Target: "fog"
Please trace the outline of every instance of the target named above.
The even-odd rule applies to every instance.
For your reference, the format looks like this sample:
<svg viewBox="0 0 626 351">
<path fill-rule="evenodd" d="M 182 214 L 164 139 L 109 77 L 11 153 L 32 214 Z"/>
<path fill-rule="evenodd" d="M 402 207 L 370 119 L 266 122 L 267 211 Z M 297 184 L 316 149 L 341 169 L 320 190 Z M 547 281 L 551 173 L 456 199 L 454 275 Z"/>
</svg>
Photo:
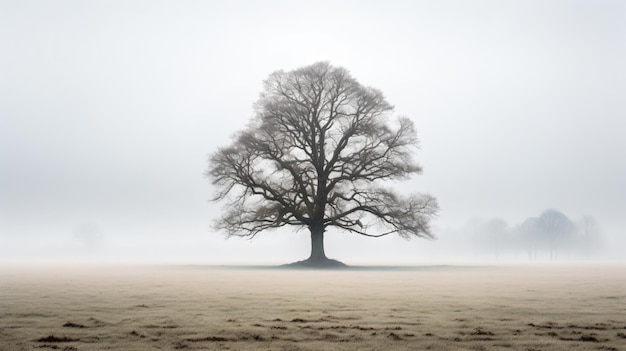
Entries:
<svg viewBox="0 0 626 351">
<path fill-rule="evenodd" d="M 433 224 L 438 240 L 404 240 L 398 237 L 364 238 L 330 229 L 326 237 L 326 254 L 350 264 L 373 263 L 410 264 L 427 262 L 622 260 L 626 257 L 626 137 L 626 3 L 622 1 L 343 1 L 261 2 L 245 1 L 0 1 L 0 261 L 101 261 L 243 263 L 284 263 L 306 258 L 310 249 L 308 231 L 288 228 L 262 234 L 253 240 L 229 239 L 211 230 L 210 222 L 220 214 L 220 205 L 209 202 L 214 189 L 203 175 L 209 154 L 228 143 L 232 134 L 245 127 L 266 76 L 278 69 L 289 70 L 323 60 L 345 67 L 362 83 L 382 90 L 398 114 L 410 117 L 416 124 L 422 147 L 416 155 L 425 173 L 393 186 L 402 191 L 432 193 L 442 207 Z M 523 223 L 551 209 L 559 211 L 573 223 L 570 231 L 549 245 L 519 234 Z M 583 219 L 591 217 L 596 224 L 593 235 L 583 231 Z"/>
</svg>

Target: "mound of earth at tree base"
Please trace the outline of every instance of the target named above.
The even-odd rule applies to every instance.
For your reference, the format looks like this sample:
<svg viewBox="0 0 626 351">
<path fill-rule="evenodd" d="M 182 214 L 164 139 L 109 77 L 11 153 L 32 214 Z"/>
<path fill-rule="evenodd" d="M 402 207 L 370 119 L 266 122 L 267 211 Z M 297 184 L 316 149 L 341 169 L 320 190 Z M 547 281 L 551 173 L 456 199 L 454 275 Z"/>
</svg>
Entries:
<svg viewBox="0 0 626 351">
<path fill-rule="evenodd" d="M 280 268 L 286 268 L 323 269 L 335 269 L 348 268 L 349 266 L 339 261 L 332 259 L 328 259 L 316 260 L 306 259 L 308 260 L 299 261 L 287 264 L 281 265 Z"/>
</svg>

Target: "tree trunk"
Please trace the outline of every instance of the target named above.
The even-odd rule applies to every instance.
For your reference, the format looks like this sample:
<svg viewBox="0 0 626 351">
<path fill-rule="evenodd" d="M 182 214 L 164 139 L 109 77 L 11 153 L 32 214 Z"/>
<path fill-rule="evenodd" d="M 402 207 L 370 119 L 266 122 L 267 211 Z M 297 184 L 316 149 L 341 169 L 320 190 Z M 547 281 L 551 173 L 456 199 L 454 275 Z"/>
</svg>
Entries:
<svg viewBox="0 0 626 351">
<path fill-rule="evenodd" d="M 308 260 L 310 261 L 314 261 L 318 262 L 327 260 L 324 249 L 324 226 L 310 226 L 311 238 L 311 254 Z"/>
<path fill-rule="evenodd" d="M 311 254 L 309 258 L 303 261 L 300 261 L 285 265 L 286 267 L 301 268 L 328 269 L 342 268 L 347 267 L 345 264 L 339 261 L 327 258 L 325 254 L 324 245 L 324 237 L 325 227 L 322 225 L 310 225 L 309 229 L 311 233 Z"/>
</svg>

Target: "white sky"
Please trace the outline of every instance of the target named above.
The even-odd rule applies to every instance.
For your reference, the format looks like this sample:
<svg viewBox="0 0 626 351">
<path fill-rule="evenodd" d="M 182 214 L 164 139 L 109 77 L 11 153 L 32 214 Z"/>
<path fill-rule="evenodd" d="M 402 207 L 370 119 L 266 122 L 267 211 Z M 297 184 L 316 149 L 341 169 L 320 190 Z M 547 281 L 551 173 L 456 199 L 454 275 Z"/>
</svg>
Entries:
<svg viewBox="0 0 626 351">
<path fill-rule="evenodd" d="M 506 219 L 512 225 L 553 207 L 576 219 L 588 213 L 596 218 L 611 238 L 616 255 L 626 255 L 626 51 L 626 2 L 622 1 L 172 1 L 0 1 L 0 261 L 49 259 L 166 260 L 220 262 L 284 262 L 306 258 L 309 248 L 308 233 L 271 232 L 252 241 L 229 239 L 210 231 L 209 224 L 221 207 L 207 202 L 213 191 L 203 175 L 208 154 L 229 142 L 229 136 L 246 125 L 265 78 L 275 69 L 289 70 L 323 60 L 348 68 L 361 83 L 381 89 L 399 113 L 414 119 L 423 145 L 418 157 L 425 170 L 424 174 L 398 186 L 407 191 L 431 193 L 438 198 L 442 209 L 435 223 L 438 228 L 459 227 L 474 217 Z M 330 230 L 327 236 L 327 253 L 345 261 L 419 261 L 443 250 L 437 241 L 357 238 Z"/>
</svg>

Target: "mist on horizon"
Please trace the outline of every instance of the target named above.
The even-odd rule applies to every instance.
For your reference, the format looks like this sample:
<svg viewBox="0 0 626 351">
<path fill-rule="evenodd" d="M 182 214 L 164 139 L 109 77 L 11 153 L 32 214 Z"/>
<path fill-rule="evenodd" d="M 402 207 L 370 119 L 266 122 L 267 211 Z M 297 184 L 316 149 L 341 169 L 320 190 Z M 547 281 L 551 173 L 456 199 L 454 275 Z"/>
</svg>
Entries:
<svg viewBox="0 0 626 351">
<path fill-rule="evenodd" d="M 555 228 L 545 228 L 538 224 L 529 228 L 529 222 L 537 221 L 539 216 L 550 211 L 545 211 L 518 223 L 511 223 L 498 218 L 483 219 L 475 216 L 459 227 L 440 227 L 435 225 L 434 232 L 437 236 L 435 240 L 421 239 L 406 240 L 398 237 L 366 238 L 330 229 L 326 236 L 326 250 L 329 257 L 338 259 L 350 265 L 380 265 L 479 264 L 597 262 L 623 262 L 626 257 L 626 243 L 618 236 L 611 235 L 591 216 L 566 221 Z M 173 241 L 173 235 L 134 235 L 118 236 L 91 221 L 79 225 L 64 235 L 47 236 L 43 235 L 5 240 L 0 248 L 0 262 L 115 263 L 207 264 L 211 265 L 234 264 L 281 264 L 293 262 L 306 258 L 310 250 L 310 240 L 308 230 L 296 232 L 287 228 L 263 233 L 254 239 L 232 238 L 228 239 L 221 233 L 177 233 Z"/>
</svg>

